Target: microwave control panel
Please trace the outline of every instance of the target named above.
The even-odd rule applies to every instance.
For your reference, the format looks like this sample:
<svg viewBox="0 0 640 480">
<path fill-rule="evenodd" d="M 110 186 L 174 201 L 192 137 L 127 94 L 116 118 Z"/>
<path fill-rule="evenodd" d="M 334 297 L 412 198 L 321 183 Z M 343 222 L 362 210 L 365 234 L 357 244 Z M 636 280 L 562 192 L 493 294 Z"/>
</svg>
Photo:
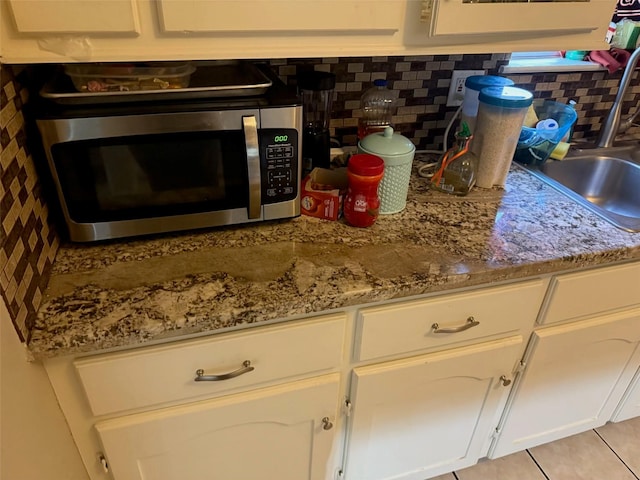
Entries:
<svg viewBox="0 0 640 480">
<path fill-rule="evenodd" d="M 298 132 L 293 129 L 262 129 L 259 134 L 260 153 L 262 177 L 262 203 L 267 204 L 296 199 L 298 193 L 297 191 L 299 170 L 298 159 Z"/>
</svg>

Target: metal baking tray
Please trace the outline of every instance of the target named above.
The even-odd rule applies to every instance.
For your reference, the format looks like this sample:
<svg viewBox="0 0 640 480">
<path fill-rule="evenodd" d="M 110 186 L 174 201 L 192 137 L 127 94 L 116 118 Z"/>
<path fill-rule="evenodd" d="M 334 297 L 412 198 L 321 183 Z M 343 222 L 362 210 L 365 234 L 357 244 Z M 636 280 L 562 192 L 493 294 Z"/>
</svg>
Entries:
<svg viewBox="0 0 640 480">
<path fill-rule="evenodd" d="M 62 72 L 58 72 L 50 82 L 46 83 L 40 91 L 40 95 L 57 103 L 66 104 L 86 104 L 174 100 L 254 96 L 263 95 L 273 82 L 255 65 L 248 62 L 236 61 L 213 61 L 211 62 L 195 62 L 196 70 L 191 76 L 188 87 L 179 89 L 126 91 L 118 92 L 80 92 L 76 90 L 70 78 Z"/>
</svg>

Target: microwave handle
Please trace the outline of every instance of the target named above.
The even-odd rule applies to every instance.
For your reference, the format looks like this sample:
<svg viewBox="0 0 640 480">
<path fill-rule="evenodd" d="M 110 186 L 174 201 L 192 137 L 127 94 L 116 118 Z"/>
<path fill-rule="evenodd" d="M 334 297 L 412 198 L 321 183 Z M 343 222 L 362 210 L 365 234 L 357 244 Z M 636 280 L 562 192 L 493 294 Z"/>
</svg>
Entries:
<svg viewBox="0 0 640 480">
<path fill-rule="evenodd" d="M 261 217 L 261 173 L 257 125 L 255 116 L 242 116 L 247 158 L 249 195 L 248 219 L 256 219 Z"/>
</svg>

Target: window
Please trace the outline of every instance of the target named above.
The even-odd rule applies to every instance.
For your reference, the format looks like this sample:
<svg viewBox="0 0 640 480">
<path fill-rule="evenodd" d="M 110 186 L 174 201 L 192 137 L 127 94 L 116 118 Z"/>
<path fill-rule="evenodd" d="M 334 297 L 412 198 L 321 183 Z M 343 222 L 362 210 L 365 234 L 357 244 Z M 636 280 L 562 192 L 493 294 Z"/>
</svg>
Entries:
<svg viewBox="0 0 640 480">
<path fill-rule="evenodd" d="M 574 59 L 565 57 L 561 51 L 536 51 L 534 52 L 515 52 L 511 54 L 511 58 L 508 65 L 501 67 L 501 73 L 515 74 L 520 73 L 551 72 L 565 72 L 588 71 L 602 70 L 604 68 L 600 64 L 588 61 Z"/>
</svg>

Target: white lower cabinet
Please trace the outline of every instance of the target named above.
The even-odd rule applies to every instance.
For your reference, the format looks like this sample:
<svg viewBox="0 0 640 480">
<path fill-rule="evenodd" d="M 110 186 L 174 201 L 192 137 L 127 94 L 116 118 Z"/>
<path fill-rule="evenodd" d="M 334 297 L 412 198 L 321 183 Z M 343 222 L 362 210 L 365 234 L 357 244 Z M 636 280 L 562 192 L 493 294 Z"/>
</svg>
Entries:
<svg viewBox="0 0 640 480">
<path fill-rule="evenodd" d="M 292 480 L 327 480 L 340 468 L 343 437 L 341 433 L 342 369 L 347 316 L 342 312 L 309 319 L 141 348 L 76 358 L 56 358 L 44 363 L 91 480 L 200 480 L 205 479 L 238 480 L 258 478 Z"/>
<path fill-rule="evenodd" d="M 352 307 L 343 312 L 138 349 L 72 358 L 54 358 L 44 363 L 91 480 L 239 480 L 259 478 L 285 480 L 423 480 L 475 464 L 481 457 L 495 458 L 612 422 L 640 415 L 640 270 L 636 263 L 474 289 L 377 306 Z M 581 292 L 598 294 L 600 284 L 606 286 L 604 300 L 579 302 Z"/>
<path fill-rule="evenodd" d="M 354 370 L 351 396 L 352 412 L 349 420 L 348 443 L 344 478 L 351 480 L 378 480 L 387 479 L 420 480 L 474 464 L 484 454 L 483 450 L 508 392 L 511 373 L 522 351 L 522 337 L 514 336 L 508 338 L 466 347 L 358 368 Z"/>
<path fill-rule="evenodd" d="M 338 406 L 339 374 L 333 374 L 246 393 L 102 421 L 95 425 L 106 453 L 109 467 L 115 479 L 138 480 L 168 480 L 237 479 L 326 480 L 330 475 L 327 469 L 335 437 L 334 423 Z"/>
<path fill-rule="evenodd" d="M 526 365 L 507 407 L 496 444 L 491 448 L 490 457 L 495 458 L 581 432 L 602 425 L 610 420 L 640 364 L 640 308 L 597 317 L 592 319 L 540 329 L 533 333 L 525 358 Z"/>
<path fill-rule="evenodd" d="M 617 422 L 640 416 L 640 367 L 635 375 L 634 380 L 623 397 L 623 398 L 618 408 L 612 418 L 612 422 Z"/>
</svg>

